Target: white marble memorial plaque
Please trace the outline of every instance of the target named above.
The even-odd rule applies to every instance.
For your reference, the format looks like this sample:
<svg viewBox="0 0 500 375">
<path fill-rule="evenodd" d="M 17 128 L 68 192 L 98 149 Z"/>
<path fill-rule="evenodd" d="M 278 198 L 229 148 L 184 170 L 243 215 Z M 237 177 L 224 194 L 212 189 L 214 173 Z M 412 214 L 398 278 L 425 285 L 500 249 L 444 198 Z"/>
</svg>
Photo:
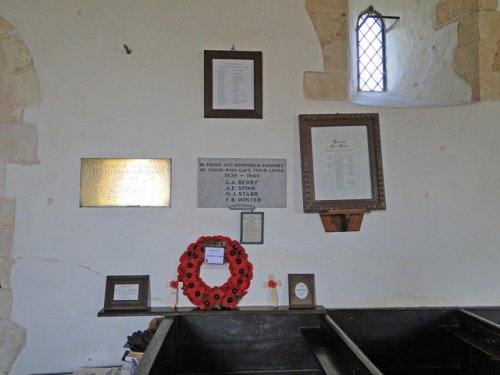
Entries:
<svg viewBox="0 0 500 375">
<path fill-rule="evenodd" d="M 286 159 L 280 159 L 214 158 L 198 158 L 198 207 L 228 207 L 242 205 L 260 208 L 286 208 Z"/>
</svg>

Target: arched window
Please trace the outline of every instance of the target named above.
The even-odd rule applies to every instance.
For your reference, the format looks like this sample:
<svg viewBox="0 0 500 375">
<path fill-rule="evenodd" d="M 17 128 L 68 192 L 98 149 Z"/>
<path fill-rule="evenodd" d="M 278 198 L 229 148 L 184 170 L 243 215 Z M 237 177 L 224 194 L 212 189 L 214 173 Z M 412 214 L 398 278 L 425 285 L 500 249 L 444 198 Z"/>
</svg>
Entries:
<svg viewBox="0 0 500 375">
<path fill-rule="evenodd" d="M 386 90 L 386 79 L 385 38 L 386 30 L 383 16 L 371 6 L 359 15 L 357 25 L 357 45 L 358 67 L 358 91 L 369 92 L 380 92 Z"/>
</svg>

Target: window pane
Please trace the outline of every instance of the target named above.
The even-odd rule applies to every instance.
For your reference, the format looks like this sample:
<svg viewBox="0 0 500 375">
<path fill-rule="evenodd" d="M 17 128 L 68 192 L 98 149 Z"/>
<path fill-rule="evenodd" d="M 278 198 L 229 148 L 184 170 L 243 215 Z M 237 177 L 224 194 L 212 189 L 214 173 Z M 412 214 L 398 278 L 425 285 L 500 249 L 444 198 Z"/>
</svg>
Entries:
<svg viewBox="0 0 500 375">
<path fill-rule="evenodd" d="M 358 87 L 359 91 L 385 91 L 385 56 L 384 35 L 385 29 L 383 19 L 376 15 L 378 14 L 372 10 L 361 15 L 358 19 Z"/>
</svg>

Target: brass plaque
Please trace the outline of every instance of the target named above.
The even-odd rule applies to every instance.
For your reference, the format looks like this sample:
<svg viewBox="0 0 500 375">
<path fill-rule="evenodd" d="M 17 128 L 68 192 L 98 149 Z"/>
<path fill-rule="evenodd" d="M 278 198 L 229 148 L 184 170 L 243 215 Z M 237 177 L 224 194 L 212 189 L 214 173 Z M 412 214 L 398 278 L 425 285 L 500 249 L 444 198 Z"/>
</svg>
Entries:
<svg viewBox="0 0 500 375">
<path fill-rule="evenodd" d="M 171 197 L 171 159 L 119 159 L 81 158 L 80 207 L 170 207 Z"/>
</svg>

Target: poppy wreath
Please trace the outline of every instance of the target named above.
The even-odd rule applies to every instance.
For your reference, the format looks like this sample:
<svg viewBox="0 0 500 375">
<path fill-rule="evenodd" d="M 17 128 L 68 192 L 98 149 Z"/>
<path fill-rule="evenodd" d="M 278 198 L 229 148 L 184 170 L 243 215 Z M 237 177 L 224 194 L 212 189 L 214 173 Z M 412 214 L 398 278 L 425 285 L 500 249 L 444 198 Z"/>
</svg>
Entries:
<svg viewBox="0 0 500 375">
<path fill-rule="evenodd" d="M 191 243 L 185 252 L 180 256 L 180 263 L 178 267 L 178 281 L 183 283 L 182 285 L 183 294 L 195 305 L 202 310 L 227 309 L 235 308 L 242 297 L 246 295 L 253 276 L 253 266 L 248 260 L 248 256 L 240 243 L 227 237 L 226 236 L 204 236 L 199 238 L 195 243 Z M 214 246 L 215 243 L 218 246 L 224 247 L 224 263 L 228 263 L 228 267 L 230 272 L 230 278 L 221 286 L 216 286 L 212 287 L 206 284 L 200 276 L 200 272 L 201 266 L 204 262 L 206 246 Z"/>
</svg>

